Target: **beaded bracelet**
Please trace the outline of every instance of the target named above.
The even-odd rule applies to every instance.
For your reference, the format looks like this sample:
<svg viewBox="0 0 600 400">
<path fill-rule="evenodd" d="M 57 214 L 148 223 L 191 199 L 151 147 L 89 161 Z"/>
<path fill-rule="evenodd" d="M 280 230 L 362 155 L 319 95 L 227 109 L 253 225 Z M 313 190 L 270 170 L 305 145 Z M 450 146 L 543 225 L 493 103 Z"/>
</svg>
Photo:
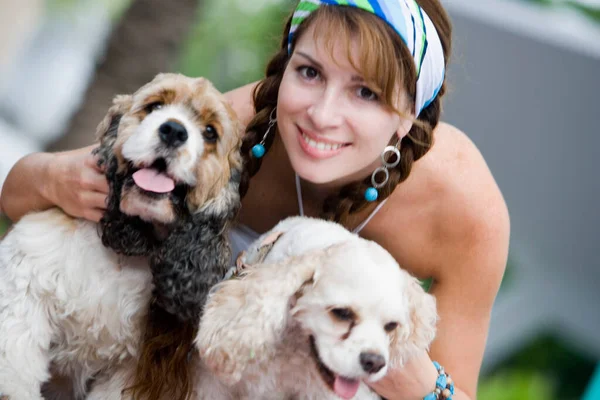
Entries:
<svg viewBox="0 0 600 400">
<path fill-rule="evenodd" d="M 437 362 L 433 360 L 433 363 L 437 370 L 438 374 L 436 381 L 436 387 L 434 391 L 424 397 L 423 400 L 452 400 L 452 396 L 454 393 L 454 384 L 450 376 L 445 372 L 443 367 Z"/>
</svg>

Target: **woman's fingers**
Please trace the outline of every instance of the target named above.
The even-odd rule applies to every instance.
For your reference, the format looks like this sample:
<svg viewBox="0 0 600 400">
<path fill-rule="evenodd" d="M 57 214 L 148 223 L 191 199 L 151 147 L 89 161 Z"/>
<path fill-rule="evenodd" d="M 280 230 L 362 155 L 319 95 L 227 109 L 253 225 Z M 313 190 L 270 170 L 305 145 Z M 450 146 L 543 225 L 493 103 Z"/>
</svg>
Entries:
<svg viewBox="0 0 600 400">
<path fill-rule="evenodd" d="M 91 208 L 100 210 L 102 211 L 106 209 L 107 196 L 103 193 L 96 192 L 92 192 L 88 194 L 88 199 L 86 203 L 87 208 Z"/>
<path fill-rule="evenodd" d="M 104 194 L 108 194 L 109 188 L 108 183 L 105 176 L 102 174 L 97 173 L 93 173 L 93 175 L 89 177 L 89 189 L 94 190 L 97 192 Z"/>
<path fill-rule="evenodd" d="M 104 214 L 103 210 L 97 209 L 91 209 L 84 213 L 83 218 L 93 222 L 99 222 L 103 215 Z"/>
</svg>

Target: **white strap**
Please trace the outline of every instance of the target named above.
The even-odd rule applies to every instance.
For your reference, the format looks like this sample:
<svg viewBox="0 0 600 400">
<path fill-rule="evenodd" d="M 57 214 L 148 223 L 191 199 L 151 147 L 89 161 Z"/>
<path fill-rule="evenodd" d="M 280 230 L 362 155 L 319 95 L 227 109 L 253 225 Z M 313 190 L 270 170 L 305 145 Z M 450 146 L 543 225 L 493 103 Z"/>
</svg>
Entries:
<svg viewBox="0 0 600 400">
<path fill-rule="evenodd" d="M 304 210 L 303 206 L 302 193 L 300 179 L 297 173 L 295 175 L 296 188 L 298 205 L 299 210 L 299 214 L 300 216 L 304 216 Z"/>
<path fill-rule="evenodd" d="M 362 223 L 357 226 L 352 232 L 358 234 L 371 220 L 379 210 L 383 207 L 387 200 L 387 198 L 383 200 L 377 205 L 377 206 Z"/>
</svg>

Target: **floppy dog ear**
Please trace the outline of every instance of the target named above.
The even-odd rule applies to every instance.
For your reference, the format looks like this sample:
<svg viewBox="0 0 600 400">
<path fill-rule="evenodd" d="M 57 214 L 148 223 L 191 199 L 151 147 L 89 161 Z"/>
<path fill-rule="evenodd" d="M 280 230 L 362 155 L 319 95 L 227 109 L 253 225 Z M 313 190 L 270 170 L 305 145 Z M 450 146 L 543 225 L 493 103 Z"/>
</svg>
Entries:
<svg viewBox="0 0 600 400">
<path fill-rule="evenodd" d="M 109 184 L 109 194 L 105 212 L 100 222 L 103 244 L 121 254 L 133 256 L 138 255 L 146 255 L 155 244 L 152 234 L 153 231 L 149 224 L 136 217 L 127 216 L 120 211 L 120 204 L 121 192 L 125 177 L 118 173 L 118 162 L 113 150 L 118 134 L 119 128 L 123 115 L 130 110 L 132 103 L 132 95 L 119 95 L 114 98 L 113 103 L 106 115 L 97 127 L 96 136 L 99 141 L 99 146 L 94 150 L 94 154 L 98 155 L 98 165 L 104 168 L 106 178 Z"/>
<path fill-rule="evenodd" d="M 100 146 L 93 151 L 99 156 L 98 165 L 104 168 L 112 156 L 112 150 L 117 137 L 118 130 L 121 118 L 131 107 L 132 103 L 132 97 L 129 95 L 117 95 L 113 100 L 113 104 L 109 109 L 106 115 L 96 129 L 96 138 L 99 142 Z"/>
<path fill-rule="evenodd" d="M 391 365 L 394 367 L 400 367 L 411 357 L 423 351 L 427 351 L 435 336 L 438 316 L 437 314 L 435 297 L 424 290 L 416 278 L 410 277 L 406 294 L 408 298 L 409 312 L 409 317 L 408 326 L 398 328 L 393 334 L 390 346 L 390 353 Z"/>
<path fill-rule="evenodd" d="M 196 215 L 175 228 L 156 250 L 155 254 L 151 258 L 151 266 L 153 275 L 154 295 L 159 306 L 168 312 L 177 316 L 181 320 L 198 322 L 201 312 L 210 288 L 222 280 L 228 269 L 231 259 L 231 250 L 226 235 L 226 226 L 229 221 L 208 215 Z"/>
<path fill-rule="evenodd" d="M 229 384 L 234 384 L 242 378 L 244 371 L 250 364 L 267 362 L 272 358 L 288 324 L 290 306 L 295 295 L 306 285 L 311 285 L 319 266 L 320 258 L 312 254 L 287 260 L 281 263 L 255 265 L 244 271 L 240 279 L 231 279 L 220 283 L 211 291 L 200 324 L 199 332 L 195 342 L 203 361 L 210 370 L 223 381 Z"/>
</svg>

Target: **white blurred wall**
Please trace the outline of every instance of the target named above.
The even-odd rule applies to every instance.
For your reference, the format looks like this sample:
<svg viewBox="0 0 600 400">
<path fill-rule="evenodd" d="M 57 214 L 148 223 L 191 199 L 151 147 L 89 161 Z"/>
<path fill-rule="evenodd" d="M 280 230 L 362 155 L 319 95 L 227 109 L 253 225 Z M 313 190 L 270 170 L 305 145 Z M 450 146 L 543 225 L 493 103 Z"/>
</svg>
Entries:
<svg viewBox="0 0 600 400">
<path fill-rule="evenodd" d="M 7 76 L 9 76 L 16 61 L 37 29 L 38 25 L 43 13 L 44 0 L 0 0 L 0 36 L 3 40 L 0 40 L 0 90 L 6 81 Z"/>
<path fill-rule="evenodd" d="M 102 54 L 111 25 L 109 4 L 105 1 L 83 0 L 74 1 L 60 12 L 47 12 L 44 0 L 0 0 L 0 36 L 8 39 L 6 44 L 0 40 L 0 59 L 4 60 L 0 65 L 0 188 L 10 169 L 18 159 L 32 152 L 43 150 L 48 143 L 56 139 L 66 130 L 71 117 L 77 106 L 82 100 L 97 63 Z"/>
</svg>

